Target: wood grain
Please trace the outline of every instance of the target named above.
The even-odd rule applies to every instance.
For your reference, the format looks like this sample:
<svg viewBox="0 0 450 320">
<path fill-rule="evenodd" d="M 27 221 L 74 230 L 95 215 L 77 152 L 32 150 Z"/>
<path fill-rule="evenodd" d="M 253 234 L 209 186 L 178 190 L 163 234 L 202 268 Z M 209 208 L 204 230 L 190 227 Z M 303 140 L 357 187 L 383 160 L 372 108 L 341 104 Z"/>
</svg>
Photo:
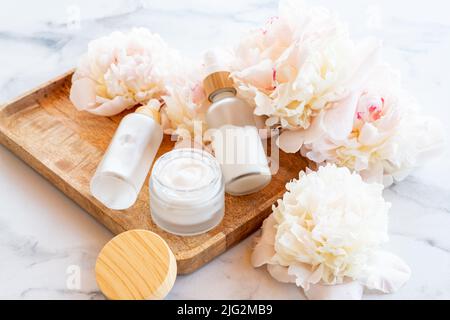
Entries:
<svg viewBox="0 0 450 320">
<path fill-rule="evenodd" d="M 97 283 L 102 292 L 108 299 L 115 300 L 159 300 L 164 298 L 171 290 L 175 281 L 177 272 L 175 257 L 163 239 L 155 233 L 145 230 L 131 230 L 118 235 L 108 242 L 101 251 L 96 261 L 95 272 Z"/>
<path fill-rule="evenodd" d="M 100 117 L 84 112 L 78 112 L 68 99 L 72 72 L 69 72 L 20 97 L 14 101 L 1 107 L 0 112 L 0 142 L 47 179 L 114 233 L 118 234 L 124 231 L 135 229 L 144 229 L 156 232 L 166 240 L 177 260 L 178 273 L 183 274 L 192 272 L 240 241 L 260 227 L 263 220 L 270 214 L 272 204 L 281 197 L 285 190 L 285 184 L 293 178 L 298 177 L 298 172 L 307 166 L 307 162 L 296 154 L 286 154 L 280 151 L 280 168 L 269 185 L 255 194 L 237 197 L 227 195 L 225 201 L 225 217 L 218 227 L 205 234 L 189 237 L 174 236 L 161 230 L 152 222 L 149 211 L 148 179 L 141 192 L 135 205 L 129 209 L 121 211 L 114 211 L 105 207 L 89 194 L 89 182 L 120 120 L 128 112 L 112 117 Z M 157 157 L 171 150 L 174 146 L 169 137 L 165 136 Z"/>
<path fill-rule="evenodd" d="M 229 88 L 233 89 L 235 92 L 233 80 L 230 77 L 230 72 L 223 71 L 219 71 L 208 75 L 204 80 L 203 83 L 204 90 L 206 95 L 207 96 L 209 101 L 212 101 L 212 94 L 218 90 L 222 89 Z"/>
</svg>

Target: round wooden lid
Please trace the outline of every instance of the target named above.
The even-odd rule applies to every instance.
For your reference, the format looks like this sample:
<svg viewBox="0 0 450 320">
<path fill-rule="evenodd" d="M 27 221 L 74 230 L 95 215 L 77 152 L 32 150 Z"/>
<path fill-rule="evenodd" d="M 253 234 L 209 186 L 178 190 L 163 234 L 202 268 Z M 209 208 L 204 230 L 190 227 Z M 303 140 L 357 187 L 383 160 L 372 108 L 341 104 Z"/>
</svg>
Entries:
<svg viewBox="0 0 450 320">
<path fill-rule="evenodd" d="M 176 259 L 165 241 L 159 236 L 151 231 L 143 230 L 131 230 L 118 235 L 108 242 L 101 251 L 97 259 L 95 269 L 97 283 L 100 289 L 108 299 L 119 300 L 163 299 L 169 292 L 173 286 L 176 278 L 177 270 Z"/>
</svg>

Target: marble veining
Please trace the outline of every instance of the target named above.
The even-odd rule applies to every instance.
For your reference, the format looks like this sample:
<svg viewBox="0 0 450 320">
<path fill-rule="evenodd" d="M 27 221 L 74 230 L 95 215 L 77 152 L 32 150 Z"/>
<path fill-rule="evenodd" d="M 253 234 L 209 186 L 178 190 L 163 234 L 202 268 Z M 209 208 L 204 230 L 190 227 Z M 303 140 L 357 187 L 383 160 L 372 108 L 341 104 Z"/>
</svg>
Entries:
<svg viewBox="0 0 450 320">
<path fill-rule="evenodd" d="M 144 0 L 54 1 L 44 0 L 37 2 L 14 0 L 0 3 L 0 12 L 5 13 L 0 21 L 0 104 L 72 68 L 90 40 L 114 30 L 142 26 L 161 34 L 168 43 L 194 58 L 209 47 L 231 45 L 237 36 L 249 28 L 260 24 L 276 12 L 277 1 L 233 0 L 219 3 L 205 0 L 189 1 L 174 0 L 158 1 Z M 0 148 L 0 298 L 41 299 L 103 299 L 95 282 L 94 271 L 95 259 L 99 251 L 112 235 L 75 204 L 44 179 L 4 148 Z M 355 39 L 371 35 L 383 39 L 385 59 L 402 71 L 405 86 L 414 93 L 426 113 L 441 118 L 444 123 L 450 120 L 450 92 L 447 87 L 450 82 L 450 22 L 448 18 L 449 2 L 444 0 L 430 0 L 425 2 L 353 0 L 343 1 L 319 0 L 314 2 L 336 10 L 348 24 Z M 392 202 L 389 249 L 407 261 L 413 272 L 411 280 L 397 293 L 386 296 L 367 291 L 366 299 L 450 299 L 450 167 L 447 160 L 450 155 L 447 147 L 441 158 L 414 172 L 409 178 L 385 191 L 386 200 Z M 199 270 L 187 276 L 179 276 L 169 299 L 233 298 L 240 299 L 304 299 L 303 293 L 294 286 L 275 282 L 264 270 L 253 269 L 250 265 L 250 254 L 254 235 Z M 446 134 L 450 134 L 450 127 L 446 124 Z"/>
</svg>

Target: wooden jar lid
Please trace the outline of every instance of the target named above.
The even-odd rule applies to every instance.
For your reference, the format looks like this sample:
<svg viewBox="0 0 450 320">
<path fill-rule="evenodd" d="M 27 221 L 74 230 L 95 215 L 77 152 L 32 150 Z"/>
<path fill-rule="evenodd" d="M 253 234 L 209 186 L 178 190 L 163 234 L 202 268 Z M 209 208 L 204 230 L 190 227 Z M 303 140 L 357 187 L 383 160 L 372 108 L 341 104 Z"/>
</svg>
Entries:
<svg viewBox="0 0 450 320">
<path fill-rule="evenodd" d="M 97 259 L 95 268 L 96 280 L 100 289 L 108 299 L 117 300 L 124 300 L 163 299 L 169 292 L 173 286 L 176 278 L 177 270 L 176 259 L 165 241 L 159 236 L 151 231 L 143 230 L 131 230 L 118 235 L 108 242 L 101 251 Z"/>
</svg>

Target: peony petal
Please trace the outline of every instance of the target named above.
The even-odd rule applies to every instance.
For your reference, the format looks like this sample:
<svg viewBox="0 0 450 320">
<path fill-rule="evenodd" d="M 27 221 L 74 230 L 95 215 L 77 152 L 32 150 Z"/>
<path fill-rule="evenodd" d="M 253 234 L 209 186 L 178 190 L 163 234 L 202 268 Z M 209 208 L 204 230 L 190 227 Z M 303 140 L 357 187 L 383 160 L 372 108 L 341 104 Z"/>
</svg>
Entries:
<svg viewBox="0 0 450 320">
<path fill-rule="evenodd" d="M 345 98 L 333 104 L 332 108 L 326 111 L 324 117 L 323 121 L 325 129 L 331 138 L 338 140 L 342 140 L 346 139 L 352 130 L 354 118 L 359 98 L 360 92 L 353 92 Z"/>
<path fill-rule="evenodd" d="M 206 95 L 202 84 L 200 83 L 199 83 L 195 85 L 192 90 L 192 102 L 197 105 L 201 106 L 206 99 Z"/>
<path fill-rule="evenodd" d="M 356 48 L 356 57 L 361 57 L 363 58 L 355 63 L 354 62 L 355 68 L 350 74 L 352 75 L 347 80 L 348 85 L 354 89 L 352 90 L 359 90 L 359 86 L 366 81 L 369 75 L 378 65 L 380 59 L 381 43 L 380 41 L 374 38 L 367 38 L 359 43 Z"/>
<path fill-rule="evenodd" d="M 259 116 L 266 115 L 270 116 L 273 112 L 272 101 L 269 97 L 262 93 L 258 91 L 257 91 L 255 96 L 255 100 L 256 106 L 254 112 L 255 115 Z"/>
<path fill-rule="evenodd" d="M 96 83 L 92 80 L 88 78 L 80 78 L 73 81 L 70 92 L 70 100 L 78 110 L 86 110 L 96 105 Z"/>
<path fill-rule="evenodd" d="M 401 259 L 397 256 L 389 252 L 383 251 L 376 251 L 371 258 L 367 272 L 367 276 L 359 280 L 368 288 L 378 290 L 388 294 L 396 291 L 407 282 L 411 275 L 411 271 L 408 265 Z"/>
<path fill-rule="evenodd" d="M 273 215 L 270 215 L 269 217 L 265 219 L 262 225 L 262 234 L 260 240 L 260 242 L 271 245 L 274 245 L 275 238 L 277 230 L 276 227 L 276 221 Z"/>
<path fill-rule="evenodd" d="M 266 219 L 264 221 L 262 227 L 262 232 L 261 237 L 257 238 L 257 243 L 252 253 L 251 262 L 254 267 L 259 267 L 270 262 L 272 258 L 275 254 L 274 244 L 276 232 L 275 224 L 276 226 L 276 221 L 272 214 Z"/>
<path fill-rule="evenodd" d="M 288 269 L 288 274 L 294 276 L 295 276 L 295 281 L 296 285 L 303 288 L 304 289 L 308 289 L 309 285 L 308 281 L 312 274 L 311 269 L 308 265 L 300 263 L 294 263 L 296 264 L 291 264 Z"/>
<path fill-rule="evenodd" d="M 308 282 L 312 284 L 316 284 L 319 283 L 323 276 L 324 272 L 324 264 L 320 264 L 318 268 L 313 272 L 311 274 L 308 280 Z"/>
<path fill-rule="evenodd" d="M 318 164 L 324 162 L 326 159 L 327 161 L 326 156 L 324 153 L 312 151 L 310 151 L 306 153 L 302 156 L 309 158 L 308 159 L 313 161 L 314 162 Z"/>
<path fill-rule="evenodd" d="M 254 65 L 241 71 L 233 73 L 233 76 L 239 79 L 239 80 L 263 90 L 268 90 L 272 88 L 272 84 L 273 64 L 271 60 L 265 59 Z"/>
<path fill-rule="evenodd" d="M 286 130 L 281 133 L 276 142 L 279 148 L 285 152 L 290 153 L 294 153 L 300 150 L 303 144 L 311 143 L 320 138 L 324 132 L 323 127 L 323 122 L 324 114 L 322 111 L 318 116 L 314 118 L 309 128 L 305 130 L 306 129 L 292 130 Z"/>
<path fill-rule="evenodd" d="M 361 300 L 363 293 L 363 286 L 359 282 L 355 281 L 351 281 L 341 284 L 331 285 L 315 284 L 311 284 L 309 290 L 305 290 L 306 297 L 310 300 Z"/>
<path fill-rule="evenodd" d="M 251 258 L 251 262 L 252 266 L 256 268 L 269 263 L 271 262 L 271 260 L 276 253 L 273 245 L 269 245 L 262 243 L 258 243 L 255 247 L 252 253 Z"/>
<path fill-rule="evenodd" d="M 378 130 L 373 124 L 369 123 L 365 123 L 361 129 L 360 133 L 358 137 L 358 142 L 364 145 L 368 146 L 377 144 L 381 138 Z"/>
<path fill-rule="evenodd" d="M 288 273 L 288 268 L 280 265 L 267 264 L 267 269 L 270 275 L 276 280 L 280 282 L 287 283 L 295 283 L 296 281 L 296 277 Z"/>
<path fill-rule="evenodd" d="M 172 134 L 174 130 L 171 128 L 170 119 L 168 115 L 167 114 L 167 109 L 166 111 L 167 105 L 163 105 L 160 110 L 160 115 L 161 127 L 162 127 L 165 134 Z"/>
<path fill-rule="evenodd" d="M 384 175 L 383 176 L 382 183 L 385 188 L 387 188 L 391 186 L 394 182 L 394 179 L 392 175 L 386 174 Z"/>
<path fill-rule="evenodd" d="M 375 183 L 384 184 L 383 181 L 384 178 L 383 173 L 384 169 L 382 163 L 378 162 L 375 162 L 367 169 L 360 171 L 359 173 L 365 182 L 370 183 Z"/>
<path fill-rule="evenodd" d="M 302 146 L 304 142 L 305 130 L 301 129 L 297 130 L 286 130 L 281 133 L 277 139 L 276 143 L 277 143 L 278 147 L 285 152 L 290 153 L 295 153 L 299 151 Z"/>
<path fill-rule="evenodd" d="M 122 96 L 118 96 L 113 99 L 101 104 L 94 108 L 85 109 L 87 111 L 94 114 L 102 116 L 112 116 L 121 113 L 121 112 L 134 106 L 136 104 L 135 103 L 132 99 L 128 99 Z"/>
</svg>

